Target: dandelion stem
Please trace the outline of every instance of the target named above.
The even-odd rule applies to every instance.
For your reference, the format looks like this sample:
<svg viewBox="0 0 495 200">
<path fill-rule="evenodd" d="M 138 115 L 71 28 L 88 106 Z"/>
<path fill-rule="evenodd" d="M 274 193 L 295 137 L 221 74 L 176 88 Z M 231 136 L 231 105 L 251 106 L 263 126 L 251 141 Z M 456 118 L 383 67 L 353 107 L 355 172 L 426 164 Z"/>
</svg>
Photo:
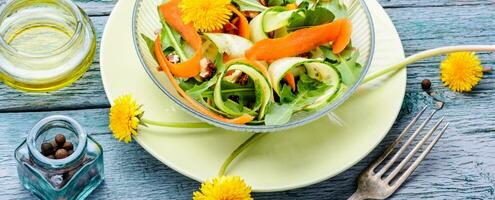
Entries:
<svg viewBox="0 0 495 200">
<path fill-rule="evenodd" d="M 254 143 L 262 137 L 266 135 L 266 132 L 265 134 L 261 133 L 255 133 L 232 152 L 229 157 L 225 160 L 220 169 L 218 175 L 221 176 L 225 175 L 225 173 L 228 167 L 235 158 L 252 144 Z"/>
<path fill-rule="evenodd" d="M 442 47 L 434 49 L 423 51 L 408 57 L 400 62 L 387 68 L 380 71 L 372 74 L 366 77 L 362 83 L 364 84 L 377 78 L 389 73 L 398 71 L 398 70 L 402 69 L 406 66 L 424 59 L 430 58 L 431 57 L 449 53 L 466 51 L 483 52 L 495 52 L 495 45 L 461 45 L 459 46 L 454 46 Z"/>
<path fill-rule="evenodd" d="M 190 122 L 162 122 L 146 119 L 142 118 L 141 121 L 143 123 L 146 125 L 160 126 L 164 127 L 179 128 L 210 128 L 214 126 L 212 126 L 206 123 L 196 122 L 198 123 Z"/>
</svg>

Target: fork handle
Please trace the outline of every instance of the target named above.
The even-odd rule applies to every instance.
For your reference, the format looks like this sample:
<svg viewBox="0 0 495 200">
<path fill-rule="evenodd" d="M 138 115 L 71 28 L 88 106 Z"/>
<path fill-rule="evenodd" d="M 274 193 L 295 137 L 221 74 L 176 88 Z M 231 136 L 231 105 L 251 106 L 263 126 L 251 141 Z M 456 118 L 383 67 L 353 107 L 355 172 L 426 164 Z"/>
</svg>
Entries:
<svg viewBox="0 0 495 200">
<path fill-rule="evenodd" d="M 347 200 L 363 200 L 366 198 L 358 191 L 356 191 L 353 195 L 348 198 Z"/>
</svg>

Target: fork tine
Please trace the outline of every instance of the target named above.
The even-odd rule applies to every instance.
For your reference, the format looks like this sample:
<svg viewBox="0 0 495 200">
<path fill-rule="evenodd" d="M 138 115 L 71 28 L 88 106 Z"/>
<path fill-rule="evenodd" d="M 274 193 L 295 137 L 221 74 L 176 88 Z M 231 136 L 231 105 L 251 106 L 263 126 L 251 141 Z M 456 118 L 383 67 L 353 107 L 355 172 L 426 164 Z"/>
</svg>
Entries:
<svg viewBox="0 0 495 200">
<path fill-rule="evenodd" d="M 392 185 L 392 186 L 396 188 L 400 186 L 414 171 L 429 153 L 435 145 L 445 132 L 447 129 L 449 125 L 449 123 L 447 123 L 442 129 L 441 131 L 427 147 L 421 154 L 414 162 Z"/>
<path fill-rule="evenodd" d="M 394 142 L 386 149 L 383 154 L 371 164 L 369 168 L 371 169 L 375 169 L 393 150 L 395 147 L 402 139 L 407 133 L 412 126 L 416 123 L 419 118 L 420 118 L 427 108 L 427 106 L 425 106 L 413 119 L 400 134 Z"/>
<path fill-rule="evenodd" d="M 403 168 L 413 157 L 416 153 L 426 142 L 432 135 L 437 129 L 444 120 L 444 117 L 442 117 L 430 130 L 418 143 L 413 149 L 400 163 L 397 167 L 395 167 L 393 171 L 389 174 L 385 180 L 385 182 L 389 183 L 399 172 L 399 171 L 403 169 Z"/>
<path fill-rule="evenodd" d="M 377 172 L 378 177 L 379 176 L 381 176 L 393 165 L 391 164 L 395 163 L 400 156 L 412 142 L 417 135 L 421 132 L 426 125 L 431 119 L 438 110 L 435 109 L 428 117 L 408 139 L 403 145 L 390 160 L 386 163 L 384 167 Z"/>
</svg>

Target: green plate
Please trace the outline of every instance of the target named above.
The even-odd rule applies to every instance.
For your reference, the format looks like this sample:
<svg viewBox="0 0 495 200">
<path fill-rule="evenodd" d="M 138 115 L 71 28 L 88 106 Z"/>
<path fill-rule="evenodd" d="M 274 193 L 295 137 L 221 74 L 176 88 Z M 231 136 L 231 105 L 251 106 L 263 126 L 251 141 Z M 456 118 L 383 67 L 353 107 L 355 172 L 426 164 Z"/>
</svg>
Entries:
<svg viewBox="0 0 495 200">
<path fill-rule="evenodd" d="M 254 191 L 263 192 L 280 191 L 303 187 L 328 179 L 351 167 L 374 149 L 387 133 L 395 121 L 404 97 L 406 82 L 406 71 L 404 70 L 384 80 L 378 80 L 360 88 L 353 96 L 337 109 L 317 121 L 303 127 L 268 135 L 245 151 L 231 166 L 228 174 L 242 176 Z M 124 94 L 131 93 L 144 107 L 146 118 L 162 121 L 183 121 L 196 122 L 197 120 L 172 103 L 168 98 L 152 81 L 142 67 L 132 43 L 131 20 L 134 1 L 119 1 L 107 22 L 101 45 L 101 72 L 106 94 L 110 100 Z M 214 177 L 225 158 L 240 144 L 251 135 L 247 133 L 239 133 L 216 128 L 196 130 L 187 129 L 147 128 L 140 130 L 140 135 L 134 138 L 142 147 L 155 157 L 171 168 L 186 176 L 199 181 Z M 403 48 L 399 37 L 392 23 L 385 12 L 376 1 L 366 1 L 372 13 L 376 32 L 376 49 L 370 73 L 399 61 L 404 58 Z"/>
</svg>

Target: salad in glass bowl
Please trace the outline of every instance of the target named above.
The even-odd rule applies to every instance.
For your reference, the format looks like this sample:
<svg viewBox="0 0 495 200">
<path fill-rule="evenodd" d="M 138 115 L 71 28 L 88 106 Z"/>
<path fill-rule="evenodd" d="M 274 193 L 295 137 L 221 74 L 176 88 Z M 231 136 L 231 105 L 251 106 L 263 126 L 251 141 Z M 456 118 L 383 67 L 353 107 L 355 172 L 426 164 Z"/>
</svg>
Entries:
<svg viewBox="0 0 495 200">
<path fill-rule="evenodd" d="M 364 1 L 314 0 L 220 0 L 213 1 L 193 0 L 178 0 L 158 1 L 142 0 L 136 2 L 134 17 L 134 37 L 139 56 L 147 72 L 157 85 L 177 104 L 202 120 L 223 128 L 254 132 L 267 132 L 299 126 L 319 118 L 346 100 L 357 87 L 369 68 L 374 46 L 373 25 Z"/>
</svg>

